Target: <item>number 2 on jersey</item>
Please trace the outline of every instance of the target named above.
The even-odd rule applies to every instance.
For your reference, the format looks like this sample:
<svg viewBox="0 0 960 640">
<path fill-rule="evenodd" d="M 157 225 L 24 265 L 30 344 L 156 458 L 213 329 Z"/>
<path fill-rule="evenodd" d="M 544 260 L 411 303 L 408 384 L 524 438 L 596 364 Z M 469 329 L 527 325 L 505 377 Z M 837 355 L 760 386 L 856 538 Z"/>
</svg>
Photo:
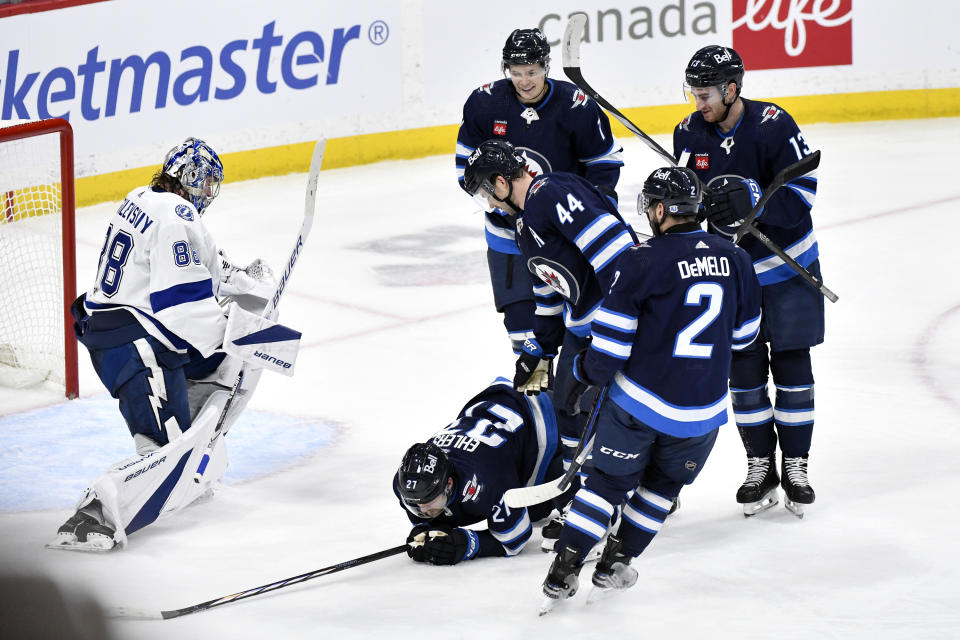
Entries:
<svg viewBox="0 0 960 640">
<path fill-rule="evenodd" d="M 722 310 L 723 296 L 723 289 L 720 284 L 713 282 L 700 282 L 692 285 L 685 294 L 685 304 L 689 306 L 701 306 L 705 298 L 707 302 L 707 309 L 677 334 L 673 353 L 674 357 L 698 358 L 703 359 L 710 358 L 713 348 L 713 344 L 703 344 L 694 342 L 695 338 L 714 322 Z"/>
</svg>

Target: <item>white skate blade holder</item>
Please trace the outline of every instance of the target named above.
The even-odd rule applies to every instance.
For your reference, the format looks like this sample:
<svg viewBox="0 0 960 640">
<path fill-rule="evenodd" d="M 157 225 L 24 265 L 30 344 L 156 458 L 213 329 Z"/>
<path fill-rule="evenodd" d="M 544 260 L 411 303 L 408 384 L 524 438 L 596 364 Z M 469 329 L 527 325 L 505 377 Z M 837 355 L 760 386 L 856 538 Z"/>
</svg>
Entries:
<svg viewBox="0 0 960 640">
<path fill-rule="evenodd" d="M 541 602 L 538 613 L 539 616 L 543 616 L 546 615 L 552 611 L 556 605 L 559 599 L 548 597 L 550 596 L 543 596 Z"/>
<path fill-rule="evenodd" d="M 803 520 L 804 514 L 804 505 L 800 503 L 795 502 L 785 497 L 784 500 L 784 504 L 785 508 L 798 518 Z"/>
<path fill-rule="evenodd" d="M 767 510 L 771 508 L 777 504 L 779 500 L 777 489 L 773 488 L 758 501 L 743 504 L 743 512 L 745 517 L 750 517 Z"/>
</svg>

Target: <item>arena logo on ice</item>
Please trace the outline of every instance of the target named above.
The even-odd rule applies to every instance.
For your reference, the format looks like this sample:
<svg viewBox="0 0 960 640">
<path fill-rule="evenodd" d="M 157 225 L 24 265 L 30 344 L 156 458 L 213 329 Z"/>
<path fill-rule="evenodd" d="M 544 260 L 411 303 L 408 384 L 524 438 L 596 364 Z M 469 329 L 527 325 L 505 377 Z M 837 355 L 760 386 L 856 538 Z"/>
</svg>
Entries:
<svg viewBox="0 0 960 640">
<path fill-rule="evenodd" d="M 5 68 L 0 79 L 2 102 L 0 119 L 29 118 L 76 117 L 76 111 L 87 122 L 114 117 L 129 103 L 129 113 L 140 112 L 146 100 L 156 110 L 167 108 L 169 99 L 181 107 L 213 100 L 225 101 L 235 99 L 245 93 L 274 94 L 280 84 L 294 90 L 307 90 L 320 84 L 337 85 L 345 54 L 363 45 L 361 24 L 335 28 L 326 36 L 311 30 L 300 31 L 287 38 L 279 32 L 275 20 L 263 25 L 260 35 L 230 40 L 216 50 L 199 43 L 177 51 L 119 52 L 99 44 L 87 50 L 83 60 L 66 60 L 50 69 L 32 69 L 30 51 L 17 49 L 7 51 Z M 372 46 L 382 44 L 371 37 Z"/>
<path fill-rule="evenodd" d="M 813 1 L 803 0 L 733 0 L 733 46 L 743 58 L 747 70 L 805 67 L 852 64 L 852 23 L 853 13 L 852 0 Z"/>
</svg>

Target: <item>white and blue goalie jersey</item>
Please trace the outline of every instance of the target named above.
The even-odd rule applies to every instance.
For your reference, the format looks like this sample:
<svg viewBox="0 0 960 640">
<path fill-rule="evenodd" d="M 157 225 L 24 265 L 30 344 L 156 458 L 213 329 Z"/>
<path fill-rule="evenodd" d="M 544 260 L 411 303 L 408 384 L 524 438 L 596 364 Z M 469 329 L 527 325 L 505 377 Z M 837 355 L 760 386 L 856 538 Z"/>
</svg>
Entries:
<svg viewBox="0 0 960 640">
<path fill-rule="evenodd" d="M 207 358 L 221 345 L 227 322 L 215 296 L 220 283 L 220 264 L 216 247 L 196 210 L 189 202 L 175 194 L 151 187 L 140 187 L 130 192 L 110 220 L 100 257 L 95 284 L 84 296 L 84 307 L 88 314 L 121 309 L 128 311 L 148 333 L 172 350 L 184 353 L 191 347 Z"/>
<path fill-rule="evenodd" d="M 430 523 L 460 527 L 486 522 L 487 530 L 476 531 L 479 541 L 477 553 L 471 557 L 512 556 L 520 552 L 532 534 L 532 521 L 547 516 L 553 507 L 540 505 L 532 517 L 527 508 L 510 509 L 503 502 L 503 492 L 513 488 L 536 485 L 546 481 L 548 469 L 557 452 L 558 434 L 553 404 L 547 392 L 528 397 L 515 391 L 510 381 L 499 377 L 493 384 L 467 402 L 456 420 L 429 439 L 447 453 L 453 473 L 455 487 L 445 513 L 431 520 L 419 519 L 404 508 L 412 524 Z M 403 505 L 397 490 L 397 474 L 391 483 L 395 494 Z M 557 471 L 562 474 L 562 468 L 558 463 Z"/>
<path fill-rule="evenodd" d="M 583 370 L 591 384 L 610 385 L 608 399 L 654 430 L 676 437 L 696 437 L 727 423 L 728 381 L 732 351 L 748 347 L 758 335 L 761 317 L 759 285 L 746 252 L 728 240 L 701 230 L 692 223 L 670 229 L 665 236 L 651 238 L 623 253 L 618 262 L 613 285 L 593 321 L 592 341 L 585 357 Z"/>
</svg>

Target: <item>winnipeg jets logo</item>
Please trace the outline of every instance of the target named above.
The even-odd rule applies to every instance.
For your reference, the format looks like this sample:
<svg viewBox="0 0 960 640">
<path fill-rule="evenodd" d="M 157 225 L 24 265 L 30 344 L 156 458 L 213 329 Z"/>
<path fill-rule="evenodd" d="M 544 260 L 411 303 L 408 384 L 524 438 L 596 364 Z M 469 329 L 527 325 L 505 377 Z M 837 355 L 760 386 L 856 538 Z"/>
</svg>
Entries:
<svg viewBox="0 0 960 640">
<path fill-rule="evenodd" d="M 782 111 L 772 105 L 768 105 L 762 112 L 762 119 L 760 124 L 762 124 L 769 120 L 776 120 Z"/>
<path fill-rule="evenodd" d="M 584 94 L 582 90 L 578 89 L 573 93 L 571 109 L 574 109 L 580 106 L 585 106 L 588 102 L 588 97 Z"/>
<path fill-rule="evenodd" d="M 529 188 L 528 197 L 536 195 L 539 190 L 547 183 L 548 179 L 545 177 L 534 182 L 533 185 Z"/>
<path fill-rule="evenodd" d="M 528 126 L 534 121 L 539 120 L 539 116 L 536 110 L 531 107 L 527 107 L 521 114 L 521 116 L 526 122 Z"/>
<path fill-rule="evenodd" d="M 552 168 L 547 158 L 538 152 L 528 147 L 517 147 L 516 151 L 524 160 L 527 171 L 534 177 L 552 171 Z"/>
<path fill-rule="evenodd" d="M 488 95 L 492 95 L 491 90 L 493 83 L 486 83 L 477 89 L 477 92 L 482 92 L 488 94 Z"/>
<path fill-rule="evenodd" d="M 538 268 L 538 275 L 543 282 L 562 295 L 565 295 L 569 292 L 565 285 L 566 284 L 562 277 L 558 275 L 555 271 L 544 268 Z"/>
<path fill-rule="evenodd" d="M 531 258 L 528 262 L 528 268 L 543 282 L 573 304 L 578 302 L 580 294 L 580 287 L 572 273 L 559 263 L 539 256 Z"/>
<path fill-rule="evenodd" d="M 734 140 L 732 136 L 731 136 L 724 139 L 720 145 L 725 151 L 727 155 L 730 155 L 732 147 L 735 145 Z"/>
<path fill-rule="evenodd" d="M 465 485 L 462 491 L 462 498 L 461 502 L 464 503 L 472 501 L 476 501 L 483 487 L 478 481 L 477 476 L 473 475 L 472 479 Z"/>
<path fill-rule="evenodd" d="M 679 124 L 679 128 L 685 131 L 689 131 L 689 125 L 693 114 L 690 114 L 682 120 Z"/>
</svg>

